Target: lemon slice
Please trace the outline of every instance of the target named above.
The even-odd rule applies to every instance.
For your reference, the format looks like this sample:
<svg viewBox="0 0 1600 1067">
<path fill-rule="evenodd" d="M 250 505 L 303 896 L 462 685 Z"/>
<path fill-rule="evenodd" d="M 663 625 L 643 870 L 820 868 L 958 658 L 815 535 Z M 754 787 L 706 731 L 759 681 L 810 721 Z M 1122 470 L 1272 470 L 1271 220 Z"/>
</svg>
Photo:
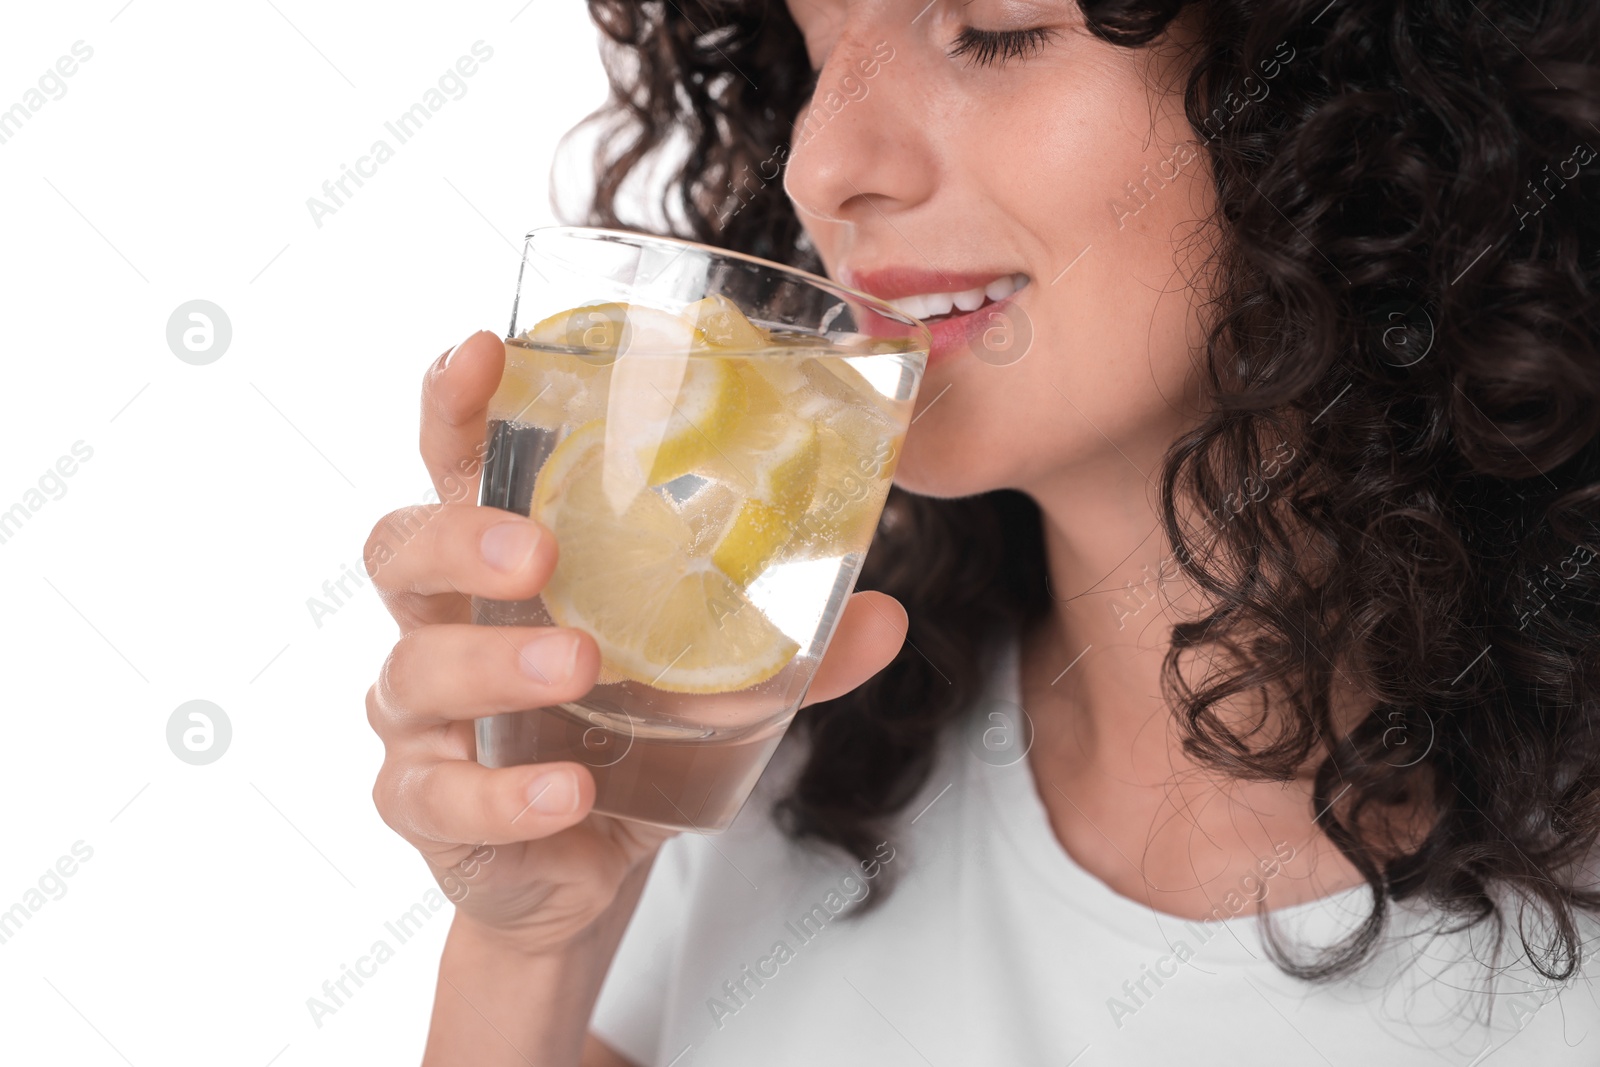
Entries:
<svg viewBox="0 0 1600 1067">
<path fill-rule="evenodd" d="M 813 423 L 818 439 L 817 478 L 800 515 L 784 515 L 785 524 L 795 531 L 795 540 L 772 551 L 797 558 L 827 558 L 867 550 L 900 452 L 909 406 L 883 396 L 847 358 L 818 352 L 749 360 L 748 398 L 777 396 L 778 419 Z M 753 542 L 763 520 L 772 519 L 754 507 L 748 517 L 752 530 L 742 535 Z M 752 446 L 737 437 L 728 450 L 732 457 L 747 453 Z M 739 473 L 715 464 L 719 476 L 738 481 Z M 730 576 L 742 569 L 725 555 Z M 750 559 L 764 566 L 757 552 Z"/>
<path fill-rule="evenodd" d="M 599 417 L 607 410 L 611 368 L 622 351 L 684 351 L 705 345 L 705 338 L 689 321 L 648 306 L 603 303 L 569 309 L 547 317 L 506 344 L 506 366 L 498 389 L 489 406 L 491 417 L 553 429 Z"/>
<path fill-rule="evenodd" d="M 780 417 L 770 423 L 771 442 L 735 441 L 741 462 L 753 468 L 742 476 L 751 480 L 742 503 L 712 552 L 712 562 L 741 586 L 747 586 L 795 538 L 796 522 L 809 506 L 818 482 L 821 455 L 818 429 L 810 422 Z"/>
<path fill-rule="evenodd" d="M 648 470 L 647 484 L 658 485 L 694 471 L 718 458 L 749 414 L 778 410 L 778 398 L 765 386 L 750 370 L 748 359 L 697 353 L 690 363 L 668 421 L 654 450 L 647 444 L 641 451 L 641 466 Z M 686 306 L 679 317 L 694 328 L 697 345 L 759 353 L 772 343 L 767 332 L 752 324 L 736 304 L 726 296 L 716 293 Z"/>
<path fill-rule="evenodd" d="M 582 351 L 589 362 L 600 365 L 612 362 L 620 352 L 629 350 L 664 349 L 676 350 L 706 344 L 705 336 L 690 320 L 649 306 L 609 302 L 582 306 L 557 313 L 542 320 L 525 332 L 525 337 L 536 344 L 556 346 Z"/>
<path fill-rule="evenodd" d="M 820 457 L 818 483 L 808 510 L 796 520 L 797 538 L 796 552 L 809 557 L 827 557 L 866 552 L 871 542 L 901 449 L 904 434 L 884 435 L 846 434 L 831 426 L 819 427 Z"/>
<path fill-rule="evenodd" d="M 628 432 L 644 440 L 635 448 L 641 470 L 647 471 L 645 482 L 650 485 L 659 485 L 693 471 L 722 454 L 740 423 L 746 407 L 746 380 L 731 360 L 710 356 L 690 356 L 675 395 L 668 394 L 654 379 L 636 387 L 653 392 L 655 396 L 641 396 L 628 414 Z"/>
<path fill-rule="evenodd" d="M 554 622 L 592 634 L 602 653 L 602 679 L 623 678 L 679 693 L 717 693 L 744 689 L 773 677 L 794 658 L 800 646 L 772 624 L 730 578 L 704 558 L 688 552 L 696 532 L 656 490 L 643 488 L 618 512 L 602 486 L 604 468 L 614 457 L 607 453 L 604 421 L 596 420 L 577 428 L 555 447 L 536 479 L 530 514 L 553 531 L 560 548 L 558 563 L 541 596 Z"/>
</svg>

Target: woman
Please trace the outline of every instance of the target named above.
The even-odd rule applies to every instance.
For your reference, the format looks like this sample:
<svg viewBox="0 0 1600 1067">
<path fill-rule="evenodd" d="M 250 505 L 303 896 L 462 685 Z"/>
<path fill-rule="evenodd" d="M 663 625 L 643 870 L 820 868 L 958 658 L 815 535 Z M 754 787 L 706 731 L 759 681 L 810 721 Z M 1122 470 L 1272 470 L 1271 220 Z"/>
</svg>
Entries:
<svg viewBox="0 0 1600 1067">
<path fill-rule="evenodd" d="M 443 957 L 428 1063 L 1319 1063 L 1597 1062 L 1600 1012 L 1585 973 L 1596 905 L 1600 544 L 1600 209 L 1600 12 L 1587 0 L 1535 4 L 1133 0 L 590 0 L 611 48 L 614 99 L 591 219 L 617 225 L 624 186 L 668 172 L 660 207 L 675 233 L 826 272 L 930 319 L 937 340 L 872 555 L 798 721 L 734 826 L 722 837 L 674 836 L 590 814 L 593 780 L 576 764 L 486 770 L 473 763 L 473 717 L 579 697 L 597 678 L 598 649 L 580 632 L 498 633 L 468 626 L 466 596 L 531 597 L 550 574 L 558 548 L 530 522 L 465 504 L 443 505 L 374 570 L 403 633 L 368 701 L 388 751 L 374 800 L 445 884 L 465 888 Z M 425 379 L 422 451 L 437 481 L 470 469 L 503 356 L 494 334 L 477 333 L 439 360 Z"/>
</svg>

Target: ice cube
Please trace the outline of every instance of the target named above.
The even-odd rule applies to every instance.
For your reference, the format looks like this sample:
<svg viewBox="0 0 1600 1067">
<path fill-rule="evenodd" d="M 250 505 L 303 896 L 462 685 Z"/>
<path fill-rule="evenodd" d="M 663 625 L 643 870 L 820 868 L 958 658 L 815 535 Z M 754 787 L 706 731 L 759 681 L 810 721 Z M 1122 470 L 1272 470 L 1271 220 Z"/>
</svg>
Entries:
<svg viewBox="0 0 1600 1067">
<path fill-rule="evenodd" d="M 717 347 L 753 352 L 759 351 L 769 346 L 771 342 L 767 333 L 749 321 L 737 304 L 724 295 L 714 294 L 687 306 L 681 316 L 699 330 L 705 344 Z"/>
</svg>

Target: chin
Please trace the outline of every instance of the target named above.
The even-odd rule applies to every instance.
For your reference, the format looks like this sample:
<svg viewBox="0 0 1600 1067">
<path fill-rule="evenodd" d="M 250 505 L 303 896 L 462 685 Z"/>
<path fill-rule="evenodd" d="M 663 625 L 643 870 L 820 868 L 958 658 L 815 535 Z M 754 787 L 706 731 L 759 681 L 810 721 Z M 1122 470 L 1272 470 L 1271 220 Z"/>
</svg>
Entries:
<svg viewBox="0 0 1600 1067">
<path fill-rule="evenodd" d="M 971 439 L 965 434 L 943 432 L 925 418 L 907 432 L 902 452 L 893 477 L 893 484 L 915 495 L 946 499 L 977 495 L 1009 484 L 1001 471 L 991 469 L 984 461 L 996 458 L 992 450 L 974 450 L 967 442 Z"/>
</svg>

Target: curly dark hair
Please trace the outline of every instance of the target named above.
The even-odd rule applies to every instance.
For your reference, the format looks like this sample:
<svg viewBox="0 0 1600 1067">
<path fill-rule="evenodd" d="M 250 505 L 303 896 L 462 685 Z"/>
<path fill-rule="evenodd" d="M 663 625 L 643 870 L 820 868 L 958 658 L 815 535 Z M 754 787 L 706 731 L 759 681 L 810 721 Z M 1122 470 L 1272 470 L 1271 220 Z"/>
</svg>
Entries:
<svg viewBox="0 0 1600 1067">
<path fill-rule="evenodd" d="M 1182 13 L 1198 30 L 1185 95 L 1188 123 L 1209 156 L 1223 241 L 1202 366 L 1211 401 L 1202 422 L 1169 449 L 1160 480 L 1161 522 L 1183 572 L 1211 599 L 1204 617 L 1174 626 L 1163 682 L 1190 754 L 1239 779 L 1285 781 L 1315 760 L 1313 807 L 1321 827 L 1370 884 L 1372 914 L 1349 939 L 1307 962 L 1274 951 L 1280 966 L 1310 980 L 1348 974 L 1373 951 L 1392 901 L 1423 900 L 1461 926 L 1492 919 L 1503 936 L 1511 902 L 1535 907 L 1541 923 L 1514 922 L 1525 955 L 1550 980 L 1567 979 L 1582 965 L 1578 910 L 1600 907 L 1584 869 L 1600 832 L 1600 445 L 1600 176 L 1600 6 L 1592 0 L 1416 0 L 1078 0 L 1092 32 L 1117 46 L 1148 46 Z M 606 132 L 588 221 L 667 232 L 817 270 L 820 264 L 769 165 L 815 86 L 801 37 L 781 0 L 588 0 L 605 38 L 612 102 L 590 119 Z M 1036 625 L 1050 610 L 1039 508 L 1012 489 L 945 501 L 893 489 L 858 586 L 894 594 L 910 612 L 909 642 L 890 666 L 855 692 L 801 713 L 811 755 L 778 812 L 788 833 L 868 857 L 930 773 L 937 733 L 981 693 L 989 634 Z M 1296 458 L 1274 481 L 1272 504 L 1233 511 L 1228 501 L 1278 443 Z M 648 182 L 659 164 L 657 218 L 620 218 L 626 181 Z M 1330 698 L 1335 682 L 1354 683 L 1377 706 L 1357 722 L 1339 721 Z M 1222 711 L 1230 699 L 1271 691 L 1273 714 L 1246 723 Z M 1179 661 L 1205 646 L 1226 652 L 1199 681 Z M 1417 833 L 1393 832 L 1393 812 L 1424 811 Z M 1225 522 L 1186 523 L 1194 507 Z"/>
</svg>

